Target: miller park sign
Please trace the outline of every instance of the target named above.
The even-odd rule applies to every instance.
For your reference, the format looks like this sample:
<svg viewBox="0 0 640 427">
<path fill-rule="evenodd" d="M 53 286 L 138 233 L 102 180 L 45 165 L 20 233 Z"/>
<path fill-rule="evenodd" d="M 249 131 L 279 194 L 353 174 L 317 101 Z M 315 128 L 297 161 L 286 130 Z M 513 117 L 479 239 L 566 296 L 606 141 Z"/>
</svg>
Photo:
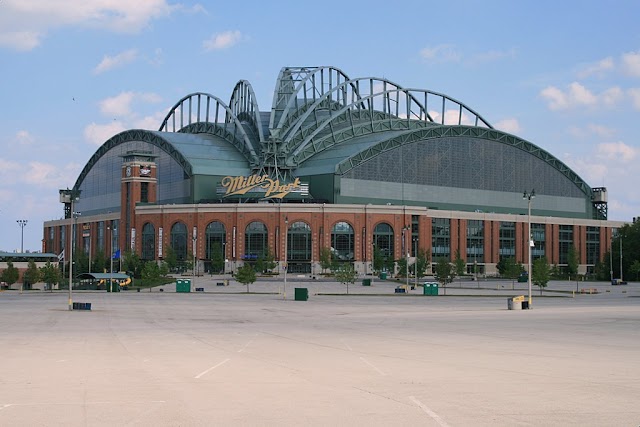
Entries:
<svg viewBox="0 0 640 427">
<path fill-rule="evenodd" d="M 308 194 L 308 184 L 301 183 L 299 178 L 295 178 L 293 182 L 285 183 L 281 183 L 279 179 L 274 179 L 265 174 L 261 175 L 254 174 L 247 176 L 226 176 L 222 178 L 221 184 L 223 197 L 248 195 L 257 196 L 266 199 L 281 199 L 290 193 L 299 193 Z"/>
</svg>

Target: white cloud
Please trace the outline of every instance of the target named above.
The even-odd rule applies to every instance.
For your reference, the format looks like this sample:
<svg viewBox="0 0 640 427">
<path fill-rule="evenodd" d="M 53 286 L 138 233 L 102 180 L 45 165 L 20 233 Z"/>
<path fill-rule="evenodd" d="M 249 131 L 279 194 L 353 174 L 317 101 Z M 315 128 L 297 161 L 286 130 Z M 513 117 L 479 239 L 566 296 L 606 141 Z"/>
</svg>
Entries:
<svg viewBox="0 0 640 427">
<path fill-rule="evenodd" d="M 0 32 L 0 47 L 4 46 L 19 51 L 28 51 L 33 49 L 39 45 L 42 36 L 40 33 L 31 31 L 20 31 L 18 32 L 8 32 L 4 33 Z"/>
<path fill-rule="evenodd" d="M 590 133 L 602 138 L 611 138 L 616 132 L 616 130 L 605 126 L 593 124 L 588 124 L 587 128 Z"/>
<path fill-rule="evenodd" d="M 47 32 L 57 28 L 69 26 L 76 27 L 86 27 L 121 33 L 136 33 L 147 27 L 152 20 L 168 16 L 176 9 L 180 9 L 179 5 L 170 5 L 167 0 L 105 0 L 97 1 L 75 0 L 66 0 L 62 6 L 59 1 L 44 0 L 12 1 L 3 0 L 2 5 L 2 12 L 0 16 L 0 46 L 4 46 L 19 50 L 30 50 L 39 45 Z"/>
<path fill-rule="evenodd" d="M 517 119 L 512 118 L 508 118 L 500 121 L 495 124 L 494 127 L 505 132 L 513 134 L 517 134 L 521 131 L 521 127 Z"/>
<path fill-rule="evenodd" d="M 629 146 L 622 142 L 614 142 L 610 143 L 602 143 L 597 146 L 597 153 L 600 158 L 616 161 L 616 163 L 631 163 L 638 155 L 640 150 L 636 148 Z"/>
<path fill-rule="evenodd" d="M 450 109 L 445 111 L 444 120 L 444 124 L 449 125 L 458 125 L 460 111 L 457 109 Z M 470 126 L 476 125 L 467 114 L 463 113 L 460 122 L 461 125 Z M 441 123 L 442 117 L 441 113 L 437 111 L 433 110 L 428 112 L 430 116 L 431 116 L 435 123 Z"/>
<path fill-rule="evenodd" d="M 601 104 L 606 107 L 611 107 L 617 104 L 623 97 L 623 91 L 618 87 L 610 87 L 597 96 L 584 86 L 577 82 L 572 82 L 565 92 L 554 86 L 550 86 L 544 89 L 540 92 L 540 96 L 548 101 L 548 108 L 552 110 L 564 110 L 579 107 L 594 107 Z"/>
<path fill-rule="evenodd" d="M 606 72 L 614 70 L 614 61 L 612 57 L 607 57 L 593 64 L 588 65 L 578 72 L 578 76 L 581 78 L 586 78 L 593 75 L 602 75 Z"/>
<path fill-rule="evenodd" d="M 458 53 L 453 45 L 449 44 L 443 44 L 435 46 L 423 48 L 420 52 L 420 56 L 424 59 L 429 61 L 438 62 L 459 62 L 462 56 Z"/>
<path fill-rule="evenodd" d="M 635 77 L 640 77 L 640 51 L 636 52 L 629 52 L 622 55 L 622 59 L 623 67 L 624 71 L 629 75 Z"/>
<path fill-rule="evenodd" d="M 34 138 L 28 131 L 24 130 L 21 130 L 17 132 L 16 137 L 15 137 L 18 144 L 23 145 L 30 145 L 34 142 Z"/>
<path fill-rule="evenodd" d="M 122 132 L 128 128 L 118 121 L 114 121 L 113 123 L 101 124 L 92 123 L 85 127 L 84 134 L 86 140 L 93 145 L 100 146 L 110 138 L 118 133 Z"/>
<path fill-rule="evenodd" d="M 203 42 L 203 46 L 206 51 L 226 49 L 231 47 L 241 41 L 242 37 L 241 31 L 227 31 L 219 34 L 215 34 L 210 38 L 204 41 Z"/>
<path fill-rule="evenodd" d="M 94 74 L 100 74 L 115 68 L 121 67 L 136 60 L 138 54 L 136 49 L 130 49 L 113 56 L 104 55 L 103 59 L 93 70 Z"/>
<path fill-rule="evenodd" d="M 113 97 L 107 98 L 99 102 L 101 113 L 107 116 L 120 117 L 127 116 L 132 114 L 131 107 L 134 102 L 143 102 L 149 104 L 154 104 L 162 101 L 162 99 L 159 95 L 152 93 L 142 93 L 127 91 L 129 92 L 123 92 Z"/>
<path fill-rule="evenodd" d="M 633 106 L 636 110 L 640 110 L 640 88 L 633 88 L 628 90 L 628 93 L 632 101 Z"/>
</svg>

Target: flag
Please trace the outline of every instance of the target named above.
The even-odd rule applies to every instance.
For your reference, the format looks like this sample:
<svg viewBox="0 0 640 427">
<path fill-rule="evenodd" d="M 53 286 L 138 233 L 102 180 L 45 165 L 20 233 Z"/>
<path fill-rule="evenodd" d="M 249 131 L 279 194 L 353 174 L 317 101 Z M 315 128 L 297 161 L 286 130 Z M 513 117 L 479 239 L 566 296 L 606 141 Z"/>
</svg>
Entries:
<svg viewBox="0 0 640 427">
<path fill-rule="evenodd" d="M 60 262 L 64 260 L 65 258 L 65 251 L 64 248 L 58 256 L 58 261 Z"/>
<path fill-rule="evenodd" d="M 112 259 L 119 259 L 120 257 L 120 251 L 119 249 L 113 254 Z"/>
</svg>

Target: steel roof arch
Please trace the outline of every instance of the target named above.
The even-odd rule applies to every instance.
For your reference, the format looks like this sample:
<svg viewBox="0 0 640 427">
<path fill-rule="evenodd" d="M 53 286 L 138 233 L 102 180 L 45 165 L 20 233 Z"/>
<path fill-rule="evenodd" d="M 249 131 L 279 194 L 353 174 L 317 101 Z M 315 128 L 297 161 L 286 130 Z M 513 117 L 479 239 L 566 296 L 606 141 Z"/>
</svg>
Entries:
<svg viewBox="0 0 640 427">
<path fill-rule="evenodd" d="M 141 141 L 149 143 L 159 148 L 164 151 L 179 164 L 183 167 L 183 169 L 188 176 L 192 176 L 193 170 L 191 165 L 187 158 L 184 157 L 180 151 L 175 148 L 171 142 L 152 131 L 137 129 L 122 132 L 112 137 L 99 147 L 89 160 L 78 177 L 73 187 L 74 190 L 79 189 L 85 178 L 99 159 L 103 157 L 109 150 L 121 144 L 133 141 Z"/>
<path fill-rule="evenodd" d="M 313 94 L 312 100 L 316 100 L 316 95 L 322 96 L 326 93 L 323 88 L 324 84 L 324 70 L 329 73 L 328 77 L 329 82 L 327 84 L 333 87 L 333 81 L 332 77 L 334 72 L 339 83 L 341 76 L 344 82 L 350 80 L 347 74 L 338 68 L 331 66 L 321 66 L 317 67 L 284 67 L 281 71 L 277 80 L 272 106 L 272 110 L 269 127 L 271 131 L 277 134 L 281 132 L 283 122 L 287 117 L 289 111 L 294 111 L 298 108 L 292 108 L 298 101 L 297 95 L 303 89 L 305 89 L 303 99 L 307 99 L 306 83 L 310 81 L 314 83 L 309 87 Z M 320 90 L 317 90 L 316 79 L 316 74 L 320 74 Z M 294 80 L 294 74 L 300 78 Z"/>
<path fill-rule="evenodd" d="M 254 130 L 258 136 L 260 142 L 264 141 L 263 129 L 260 115 L 260 111 L 254 91 L 249 81 L 245 80 L 240 80 L 235 86 L 230 99 L 229 106 L 233 114 L 241 120 L 243 115 L 247 116 L 255 129 Z"/>
<path fill-rule="evenodd" d="M 192 117 L 192 99 L 197 98 L 196 123 L 210 123 L 219 124 L 218 118 L 221 112 L 220 107 L 221 105 L 225 115 L 224 124 L 233 124 L 234 128 L 233 134 L 236 138 L 236 132 L 240 135 L 240 139 L 250 153 L 253 159 L 257 160 L 258 156 L 256 154 L 250 139 L 246 133 L 242 124 L 230 108 L 219 98 L 213 95 L 202 92 L 194 92 L 182 98 L 171 108 L 160 126 L 159 131 L 172 132 L 178 132 L 186 126 L 193 124 Z M 205 120 L 200 120 L 201 114 L 200 108 L 201 106 L 201 96 L 206 98 Z M 214 100 L 216 104 L 214 116 L 215 121 L 210 121 L 210 100 Z M 185 125 L 184 103 L 188 101 L 188 113 L 186 116 L 188 120 Z M 176 115 L 179 110 L 180 117 L 180 126 L 176 127 Z M 172 130 L 169 130 L 169 120 L 173 117 Z M 232 140 L 230 142 L 237 146 Z"/>
</svg>

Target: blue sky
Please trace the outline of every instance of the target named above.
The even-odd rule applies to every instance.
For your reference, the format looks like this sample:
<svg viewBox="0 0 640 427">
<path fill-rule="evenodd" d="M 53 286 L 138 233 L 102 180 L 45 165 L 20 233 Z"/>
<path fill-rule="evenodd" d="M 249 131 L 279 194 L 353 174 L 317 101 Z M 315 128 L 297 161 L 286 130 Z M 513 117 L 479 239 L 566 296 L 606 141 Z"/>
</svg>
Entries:
<svg viewBox="0 0 640 427">
<path fill-rule="evenodd" d="M 640 167 L 640 145 L 637 139 L 640 115 L 640 31 L 637 24 L 640 8 L 637 1 L 551 1 L 519 2 L 509 1 L 383 2 L 379 1 L 319 2 L 280 1 L 208 2 L 157 0 L 0 0 L 0 250 L 20 250 L 20 228 L 15 220 L 28 219 L 24 232 L 24 250 L 41 250 L 43 222 L 63 216 L 57 189 L 71 187 L 83 167 L 100 145 L 119 131 L 134 128 L 157 129 L 168 110 L 182 97 L 196 91 L 211 93 L 227 102 L 238 79 L 250 80 L 262 111 L 269 111 L 275 82 L 281 67 L 333 65 L 352 77 L 384 77 L 402 86 L 442 92 L 465 103 L 498 128 L 517 135 L 552 153 L 579 174 L 592 187 L 607 186 L 610 219 L 628 221 L 640 214 Z"/>
</svg>

